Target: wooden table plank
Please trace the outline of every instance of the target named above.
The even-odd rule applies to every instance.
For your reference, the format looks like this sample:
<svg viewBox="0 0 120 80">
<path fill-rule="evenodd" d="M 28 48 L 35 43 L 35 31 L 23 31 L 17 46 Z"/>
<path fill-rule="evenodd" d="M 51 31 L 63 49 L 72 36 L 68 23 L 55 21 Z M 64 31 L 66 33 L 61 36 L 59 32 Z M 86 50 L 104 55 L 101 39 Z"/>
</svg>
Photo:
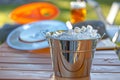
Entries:
<svg viewBox="0 0 120 80">
<path fill-rule="evenodd" d="M 1 63 L 0 66 L 0 70 L 16 70 L 21 71 L 19 70 L 28 71 L 52 71 L 52 67 L 51 64 L 5 64 Z M 92 65 L 91 72 L 94 73 L 120 73 L 120 66 L 101 66 L 103 65 L 100 66 L 96 65 Z"/>
<path fill-rule="evenodd" d="M 52 71 L 53 69 L 52 70 L 52 65 L 50 64 L 16 64 L 4 63 L 0 63 L 0 70 L 18 70 L 31 71 L 44 71 L 44 70 L 48 71 Z"/>
<path fill-rule="evenodd" d="M 117 59 L 105 59 L 107 60 L 103 59 L 94 59 L 93 61 L 93 65 L 100 65 L 111 66 L 109 65 L 114 66 L 120 66 L 120 61 Z"/>
<path fill-rule="evenodd" d="M 119 80 L 120 78 L 120 73 L 113 73 L 115 74 L 109 73 L 101 73 L 103 74 L 99 73 L 92 73 L 91 76 L 91 80 Z M 69 78 L 59 78 L 55 80 L 87 80 L 89 79 L 85 79 L 75 78 L 73 79 Z M 55 79 L 50 79 L 53 80 Z"/>
<path fill-rule="evenodd" d="M 92 65 L 91 72 L 94 73 L 120 73 L 120 66 L 101 66 L 103 65 L 100 66 L 96 65 Z"/>
<path fill-rule="evenodd" d="M 5 57 L 22 57 L 35 58 L 44 58 L 42 57 L 49 58 L 50 56 L 50 54 L 49 53 L 45 54 L 41 54 L 40 52 L 40 54 L 36 54 L 25 52 L 24 53 L 22 52 L 23 53 L 19 52 L 14 53 L 16 52 L 5 52 L 7 51 L 1 52 L 0 50 L 0 56 Z"/>
<path fill-rule="evenodd" d="M 113 55 L 109 54 L 111 55 L 108 54 L 104 55 L 106 54 L 102 55 L 96 55 L 95 53 L 94 58 L 95 59 L 99 58 L 98 59 L 100 58 L 105 59 L 107 58 L 112 59 L 118 59 L 118 56 L 114 54 Z"/>
<path fill-rule="evenodd" d="M 34 63 L 39 64 L 40 63 L 51 64 L 51 59 L 49 58 L 21 58 L 13 57 L 15 58 L 11 57 L 0 57 L 0 62 L 3 63 L 20 63 L 29 64 L 27 63 L 36 64 Z"/>
<path fill-rule="evenodd" d="M 120 73 L 113 73 L 115 74 L 111 73 L 92 73 L 91 76 L 91 80 L 119 80 L 120 78 Z"/>
<path fill-rule="evenodd" d="M 0 79 L 34 79 L 32 80 L 37 79 L 41 80 L 48 79 L 49 80 L 50 78 L 53 74 L 53 72 L 48 71 L 44 72 L 46 71 L 21 71 L 13 70 L 15 71 L 8 70 L 4 71 L 6 70 L 0 70 Z"/>
</svg>

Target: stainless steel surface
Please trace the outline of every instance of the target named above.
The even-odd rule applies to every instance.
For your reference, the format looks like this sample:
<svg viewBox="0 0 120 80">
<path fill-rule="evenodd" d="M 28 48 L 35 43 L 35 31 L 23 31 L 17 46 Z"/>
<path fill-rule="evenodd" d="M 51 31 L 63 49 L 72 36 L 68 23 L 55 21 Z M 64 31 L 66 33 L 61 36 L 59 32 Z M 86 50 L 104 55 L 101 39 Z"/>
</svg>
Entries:
<svg viewBox="0 0 120 80">
<path fill-rule="evenodd" d="M 52 60 L 53 62 L 53 67 L 55 76 L 64 77 L 68 77 L 72 78 L 79 77 L 89 77 L 90 75 L 90 71 L 93 55 L 94 57 L 94 53 L 96 49 L 96 46 L 98 39 L 84 40 L 63 40 L 55 39 L 50 37 L 49 39 L 48 37 L 50 46 Z"/>
</svg>

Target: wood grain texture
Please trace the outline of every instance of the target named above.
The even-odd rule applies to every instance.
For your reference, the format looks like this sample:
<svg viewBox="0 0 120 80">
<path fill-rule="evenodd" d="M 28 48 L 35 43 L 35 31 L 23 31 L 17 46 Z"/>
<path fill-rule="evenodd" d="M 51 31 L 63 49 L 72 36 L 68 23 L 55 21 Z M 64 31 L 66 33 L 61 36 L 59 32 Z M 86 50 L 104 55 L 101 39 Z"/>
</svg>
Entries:
<svg viewBox="0 0 120 80">
<path fill-rule="evenodd" d="M 16 50 L 11 48 L 5 43 L 0 46 L 0 80 L 33 80 L 66 80 L 79 80 L 81 79 L 76 79 L 70 78 L 72 79 L 64 78 L 56 78 L 53 74 L 52 64 L 51 60 L 50 53 L 46 54 L 42 53 L 38 54 L 34 54 L 27 51 Z M 91 70 L 91 80 L 119 80 L 120 78 L 120 62 L 117 55 L 116 55 L 115 51 L 111 50 L 107 50 L 103 51 L 96 51 L 94 57 Z"/>
</svg>

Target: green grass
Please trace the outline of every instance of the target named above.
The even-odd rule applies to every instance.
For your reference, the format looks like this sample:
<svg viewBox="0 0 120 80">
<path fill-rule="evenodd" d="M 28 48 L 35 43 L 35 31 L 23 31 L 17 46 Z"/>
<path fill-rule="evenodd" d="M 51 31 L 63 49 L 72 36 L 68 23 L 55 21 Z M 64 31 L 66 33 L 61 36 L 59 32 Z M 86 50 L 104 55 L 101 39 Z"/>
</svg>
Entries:
<svg viewBox="0 0 120 80">
<path fill-rule="evenodd" d="M 116 1 L 116 2 L 120 2 L 120 0 L 95 0 L 98 1 L 98 4 L 99 2 L 102 9 L 104 15 L 107 16 L 109 12 L 110 8 L 112 4 L 112 3 Z M 118 14 L 115 20 L 115 24 L 120 25 L 120 9 L 118 13 Z"/>
<path fill-rule="evenodd" d="M 74 0 L 58 0 L 57 2 L 54 0 L 50 0 L 52 1 L 48 0 L 51 2 L 55 4 L 60 10 L 60 15 L 55 19 L 59 20 L 64 21 L 64 22 L 68 20 L 69 20 L 70 16 L 70 6 L 69 2 L 72 1 L 76 1 Z M 19 4 L 20 5 L 16 4 L 18 5 L 0 5 L 0 26 L 1 26 L 7 23 L 12 24 L 16 23 L 10 19 L 9 16 L 10 12 L 16 8 L 17 7 L 21 5 Z M 100 5 L 102 9 L 103 13 L 105 16 L 106 17 L 109 11 L 110 7 L 111 6 L 113 1 L 120 1 L 118 0 L 96 0 Z M 92 9 L 88 4 L 87 7 L 87 20 L 98 20 L 98 18 L 94 10 L 93 11 L 93 7 Z M 119 13 L 115 21 L 115 24 L 120 25 L 120 10 Z"/>
</svg>

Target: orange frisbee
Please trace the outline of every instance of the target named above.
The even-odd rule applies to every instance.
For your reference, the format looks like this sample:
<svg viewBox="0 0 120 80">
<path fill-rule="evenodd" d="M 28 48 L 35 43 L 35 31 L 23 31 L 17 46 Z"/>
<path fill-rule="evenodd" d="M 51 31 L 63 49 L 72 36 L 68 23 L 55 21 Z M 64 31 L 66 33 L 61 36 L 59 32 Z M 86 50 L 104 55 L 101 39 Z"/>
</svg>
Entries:
<svg viewBox="0 0 120 80">
<path fill-rule="evenodd" d="M 59 9 L 54 5 L 50 3 L 46 2 L 35 2 L 31 3 L 25 4 L 19 7 L 18 7 L 10 13 L 10 18 L 16 22 L 22 24 L 24 24 L 36 21 L 45 20 L 49 20 L 53 19 L 58 16 L 59 12 Z"/>
</svg>

